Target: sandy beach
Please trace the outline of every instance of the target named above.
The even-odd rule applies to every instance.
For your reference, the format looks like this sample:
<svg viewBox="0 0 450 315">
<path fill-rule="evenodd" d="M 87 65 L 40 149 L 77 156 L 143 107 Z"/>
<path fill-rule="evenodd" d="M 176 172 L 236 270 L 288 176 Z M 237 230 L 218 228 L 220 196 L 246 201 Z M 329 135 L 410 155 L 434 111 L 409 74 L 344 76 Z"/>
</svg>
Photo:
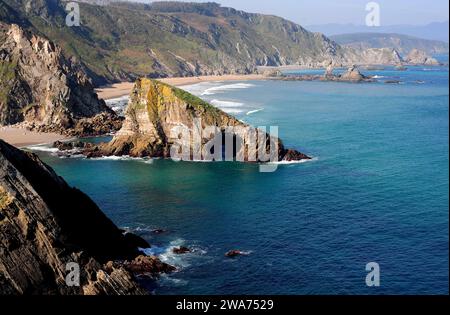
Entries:
<svg viewBox="0 0 450 315">
<path fill-rule="evenodd" d="M 105 100 L 110 99 L 118 98 L 124 96 L 129 95 L 134 85 L 134 83 L 130 82 L 123 82 L 119 83 L 113 84 L 112 85 L 105 87 L 99 88 L 95 90 L 99 97 L 100 98 Z"/>
<path fill-rule="evenodd" d="M 267 78 L 263 75 L 257 74 L 252 74 L 250 75 L 231 75 L 209 76 L 185 77 L 179 77 L 159 79 L 162 82 L 172 85 L 180 87 L 181 86 L 195 84 L 204 82 L 225 81 L 236 81 L 259 80 L 263 80 Z M 96 89 L 99 98 L 106 100 L 111 99 L 118 98 L 129 95 L 135 83 L 126 82 L 122 82 L 106 87 Z"/>
<path fill-rule="evenodd" d="M 66 139 L 66 137 L 62 135 L 54 133 L 42 133 L 29 131 L 23 128 L 6 126 L 7 127 L 0 127 L 0 138 L 8 143 L 17 147 L 24 147 L 32 145 L 43 144 L 51 143 L 56 141 Z"/>
</svg>

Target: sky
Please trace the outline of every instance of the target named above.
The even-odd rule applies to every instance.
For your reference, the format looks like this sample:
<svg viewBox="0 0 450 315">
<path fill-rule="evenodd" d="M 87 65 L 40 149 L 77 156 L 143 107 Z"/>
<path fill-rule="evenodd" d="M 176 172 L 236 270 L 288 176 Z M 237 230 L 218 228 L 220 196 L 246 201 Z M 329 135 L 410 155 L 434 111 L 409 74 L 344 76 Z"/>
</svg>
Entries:
<svg viewBox="0 0 450 315">
<path fill-rule="evenodd" d="M 333 23 L 363 25 L 368 12 L 365 11 L 366 4 L 372 0 L 181 0 L 187 2 L 216 2 L 226 6 L 254 13 L 260 13 L 277 15 L 303 25 L 312 25 Z M 380 6 L 381 26 L 405 24 L 414 25 L 423 25 L 435 22 L 443 22 L 449 20 L 449 0 L 375 0 Z M 137 0 L 141 2 L 153 2 L 149 0 Z"/>
</svg>

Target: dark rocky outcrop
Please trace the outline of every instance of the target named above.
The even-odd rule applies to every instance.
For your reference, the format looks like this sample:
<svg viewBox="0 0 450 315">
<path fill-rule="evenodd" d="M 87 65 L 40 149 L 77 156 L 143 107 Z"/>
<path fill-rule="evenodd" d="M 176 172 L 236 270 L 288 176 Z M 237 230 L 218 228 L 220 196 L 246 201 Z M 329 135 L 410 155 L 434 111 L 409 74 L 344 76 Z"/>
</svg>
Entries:
<svg viewBox="0 0 450 315">
<path fill-rule="evenodd" d="M 76 60 L 70 60 L 65 58 L 60 48 L 50 41 L 40 36 L 34 35 L 14 24 L 9 26 L 3 24 L 1 28 L 6 29 L 5 38 L 0 45 L 0 125 L 8 125 L 20 123 L 30 129 L 47 132 L 56 132 L 71 135 L 85 136 L 103 134 L 120 129 L 122 120 L 110 109 L 106 105 L 104 101 L 99 100 L 88 77 Z"/>
<path fill-rule="evenodd" d="M 359 70 L 357 66 L 353 65 L 345 72 L 342 74 L 334 74 L 334 68 L 331 63 L 327 65 L 324 75 L 309 74 L 301 75 L 285 75 L 281 77 L 277 78 L 273 78 L 274 80 L 293 81 L 322 81 L 345 82 L 352 82 L 356 83 L 363 82 L 374 82 L 375 80 L 362 74 Z"/>
<path fill-rule="evenodd" d="M 170 273 L 176 270 L 176 268 L 161 262 L 160 260 L 154 257 L 144 256 L 146 255 L 141 255 L 130 261 L 126 261 L 118 266 L 124 266 L 125 269 L 134 274 L 141 275 L 145 275 L 153 277 L 157 276 L 162 273 Z"/>
<path fill-rule="evenodd" d="M 248 254 L 239 250 L 231 250 L 229 251 L 224 255 L 229 258 L 234 258 L 240 256 L 242 256 Z"/>
<path fill-rule="evenodd" d="M 186 254 L 192 252 L 192 250 L 184 246 L 180 246 L 180 247 L 173 248 L 172 251 L 175 254 L 181 255 L 182 254 Z"/>
<path fill-rule="evenodd" d="M 173 271 L 173 268 L 161 262 L 155 257 L 143 257 L 139 249 L 149 247 L 146 241 L 137 236 L 126 233 L 118 228 L 108 219 L 91 199 L 80 191 L 71 187 L 48 166 L 41 162 L 36 155 L 21 151 L 0 140 L 0 294 L 61 294 L 65 295 L 100 294 L 147 294 L 134 280 L 135 269 L 128 266 L 140 265 L 142 261 L 151 261 L 143 270 L 154 274 Z M 70 287 L 66 285 L 65 278 L 68 273 L 66 267 L 68 263 L 77 263 L 80 267 L 80 287 Z"/>
<path fill-rule="evenodd" d="M 126 118 L 122 128 L 115 136 L 111 142 L 94 146 L 90 146 L 81 151 L 89 157 L 112 156 L 155 157 L 170 158 L 172 144 L 180 142 L 184 146 L 192 148 L 191 140 L 180 139 L 173 132 L 174 128 L 189 128 L 188 132 L 192 135 L 196 128 L 203 129 L 209 126 L 216 127 L 219 131 L 215 134 L 202 136 L 201 141 L 203 145 L 215 137 L 222 135 L 224 138 L 228 127 L 235 127 L 234 137 L 239 138 L 244 143 L 239 152 L 234 152 L 235 156 L 239 154 L 243 157 L 242 161 L 255 162 L 267 162 L 262 156 L 265 152 L 271 152 L 269 148 L 275 148 L 274 144 L 278 144 L 275 161 L 288 161 L 310 159 L 307 155 L 294 150 L 287 150 L 280 139 L 273 137 L 247 125 L 189 93 L 155 80 L 147 79 L 140 79 L 135 83 L 126 112 Z M 250 145 L 248 139 L 248 130 L 256 131 L 255 138 L 265 136 L 264 148 Z M 201 126 L 196 127 L 195 123 L 196 119 L 201 119 Z M 193 159 L 193 151 L 189 157 Z M 217 149 L 212 147 L 212 151 Z"/>
</svg>

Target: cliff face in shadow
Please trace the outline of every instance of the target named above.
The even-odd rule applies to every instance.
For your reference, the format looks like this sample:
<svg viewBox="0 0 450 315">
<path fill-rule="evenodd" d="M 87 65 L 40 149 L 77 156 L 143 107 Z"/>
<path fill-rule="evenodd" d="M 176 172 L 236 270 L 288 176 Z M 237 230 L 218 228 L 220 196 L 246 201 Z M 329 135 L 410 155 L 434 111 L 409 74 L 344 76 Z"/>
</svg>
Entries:
<svg viewBox="0 0 450 315">
<path fill-rule="evenodd" d="M 137 249 L 150 247 L 146 241 L 134 235 L 125 233 L 114 225 L 102 212 L 90 198 L 75 188 L 71 187 L 49 167 L 40 161 L 36 155 L 21 151 L 0 140 L 0 294 L 147 294 L 135 281 L 134 275 L 126 268 L 144 262 L 149 266 L 146 271 L 150 273 L 167 272 L 174 270 L 153 257 L 140 257 L 136 263 L 132 260 L 143 254 Z M 68 272 L 66 268 L 68 263 L 77 263 L 80 267 L 80 287 L 69 287 L 64 280 Z"/>
</svg>

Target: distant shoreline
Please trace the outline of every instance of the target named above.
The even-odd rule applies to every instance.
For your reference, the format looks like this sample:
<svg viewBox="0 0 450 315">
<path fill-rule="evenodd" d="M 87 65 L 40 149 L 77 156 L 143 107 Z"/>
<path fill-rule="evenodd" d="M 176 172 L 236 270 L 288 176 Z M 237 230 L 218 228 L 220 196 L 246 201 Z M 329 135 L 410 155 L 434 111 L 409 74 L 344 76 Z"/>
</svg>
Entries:
<svg viewBox="0 0 450 315">
<path fill-rule="evenodd" d="M 157 79 L 160 81 L 177 87 L 205 82 L 224 81 L 237 81 L 260 80 L 264 80 L 268 78 L 263 75 L 259 74 L 251 74 L 249 75 L 227 75 L 207 76 L 185 77 L 175 77 L 171 78 Z M 131 93 L 134 83 L 132 82 L 123 82 L 119 83 L 113 84 L 112 85 L 96 89 L 99 98 L 106 100 L 127 96 Z"/>
</svg>

